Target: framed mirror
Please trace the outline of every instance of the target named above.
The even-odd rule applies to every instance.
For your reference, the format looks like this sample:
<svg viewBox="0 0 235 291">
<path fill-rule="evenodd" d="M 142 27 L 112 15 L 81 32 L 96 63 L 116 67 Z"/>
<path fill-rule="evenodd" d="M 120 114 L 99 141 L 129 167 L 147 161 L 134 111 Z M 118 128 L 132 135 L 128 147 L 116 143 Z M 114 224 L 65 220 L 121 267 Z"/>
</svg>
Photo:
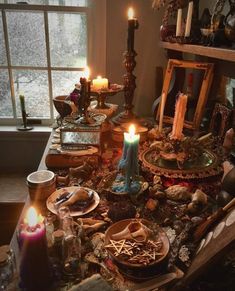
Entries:
<svg viewBox="0 0 235 291">
<path fill-rule="evenodd" d="M 161 105 L 165 109 L 161 111 L 165 113 L 163 115 L 163 123 L 173 124 L 174 113 L 175 109 L 175 104 L 178 92 L 182 92 L 188 96 L 187 109 L 184 122 L 184 127 L 190 129 L 194 130 L 198 130 L 200 126 L 207 100 L 213 77 L 213 69 L 214 65 L 211 63 L 177 60 L 178 59 L 169 59 L 165 75 L 162 92 L 162 97 L 165 93 L 165 100 L 161 100 L 160 106 L 159 106 L 156 118 L 159 119 Z"/>
</svg>

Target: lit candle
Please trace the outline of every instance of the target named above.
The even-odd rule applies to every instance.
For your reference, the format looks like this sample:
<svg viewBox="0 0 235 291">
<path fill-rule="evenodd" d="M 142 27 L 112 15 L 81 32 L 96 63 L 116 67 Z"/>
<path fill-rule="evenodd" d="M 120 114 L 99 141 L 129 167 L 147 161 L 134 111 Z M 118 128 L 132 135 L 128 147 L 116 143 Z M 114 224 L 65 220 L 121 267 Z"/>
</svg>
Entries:
<svg viewBox="0 0 235 291">
<path fill-rule="evenodd" d="M 181 36 L 182 36 L 182 8 L 180 8 L 179 10 L 178 8 L 177 19 L 176 33 L 176 37 Z"/>
<path fill-rule="evenodd" d="M 35 286 L 37 286 L 38 290 L 43 290 L 50 285 L 51 281 L 51 276 L 50 272 L 48 256 L 47 251 L 46 232 L 44 224 L 44 220 L 42 216 L 37 214 L 35 208 L 31 207 L 28 210 L 25 218 L 22 225 L 20 227 L 19 238 L 19 242 L 22 252 L 20 268 L 20 274 L 22 287 L 28 290 L 34 290 Z"/>
<path fill-rule="evenodd" d="M 182 134 L 184 123 L 184 119 L 187 107 L 187 104 L 188 96 L 181 93 L 180 94 L 176 102 L 175 109 L 175 113 L 173 123 L 171 138 L 174 139 L 181 140 L 183 135 Z"/>
<path fill-rule="evenodd" d="M 191 32 L 192 17 L 193 13 L 193 1 L 191 2 L 189 2 L 188 10 L 187 15 L 186 25 L 185 32 L 185 37 L 189 37 Z"/>
<path fill-rule="evenodd" d="M 137 19 L 135 18 L 134 17 L 134 11 L 132 7 L 131 6 L 128 10 L 128 31 L 127 48 L 128 52 L 133 51 L 134 51 L 134 30 L 137 29 L 138 29 L 139 24 Z"/>
<path fill-rule="evenodd" d="M 96 91 L 109 89 L 108 88 L 108 79 L 106 78 L 102 78 L 101 76 L 97 76 L 97 79 L 93 79 L 92 84 L 93 84 L 92 89 L 92 90 Z"/>
<path fill-rule="evenodd" d="M 165 92 L 163 92 L 161 97 L 160 110 L 159 125 L 159 132 L 161 133 L 163 125 L 163 121 L 164 111 L 166 100 L 166 96 Z"/>
<path fill-rule="evenodd" d="M 135 134 L 135 127 L 132 123 L 129 128 L 129 132 L 128 133 L 124 133 L 124 142 L 123 153 L 122 158 L 119 164 L 119 168 L 124 168 L 125 170 L 125 190 L 129 192 L 132 192 L 131 185 L 131 183 L 134 179 L 136 175 L 139 175 L 138 153 L 138 147 L 140 138 L 140 134 Z"/>
</svg>

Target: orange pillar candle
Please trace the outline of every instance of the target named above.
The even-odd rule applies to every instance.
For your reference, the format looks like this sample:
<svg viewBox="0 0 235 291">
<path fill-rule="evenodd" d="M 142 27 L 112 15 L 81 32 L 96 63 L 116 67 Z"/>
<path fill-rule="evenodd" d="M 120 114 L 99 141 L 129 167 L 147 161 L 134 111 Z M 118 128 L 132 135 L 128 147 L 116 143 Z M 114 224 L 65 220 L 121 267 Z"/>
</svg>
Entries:
<svg viewBox="0 0 235 291">
<path fill-rule="evenodd" d="M 175 108 L 175 112 L 172 130 L 171 138 L 174 139 L 181 140 L 183 135 L 182 134 L 184 123 L 184 119 L 187 107 L 187 104 L 188 96 L 181 93 L 180 94 L 176 102 Z"/>
</svg>

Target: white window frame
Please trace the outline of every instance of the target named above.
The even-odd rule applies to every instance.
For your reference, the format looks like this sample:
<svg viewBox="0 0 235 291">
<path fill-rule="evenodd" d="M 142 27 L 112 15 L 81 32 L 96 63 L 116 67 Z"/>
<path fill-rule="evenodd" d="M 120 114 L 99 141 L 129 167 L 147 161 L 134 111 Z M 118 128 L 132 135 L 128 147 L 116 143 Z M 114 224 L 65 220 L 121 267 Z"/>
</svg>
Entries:
<svg viewBox="0 0 235 291">
<path fill-rule="evenodd" d="M 54 120 L 53 115 L 54 117 L 52 82 L 52 71 L 81 71 L 85 68 L 77 67 L 57 67 L 51 66 L 50 53 L 50 46 L 48 24 L 48 12 L 86 13 L 87 17 L 87 64 L 91 69 L 91 77 L 98 75 L 106 75 L 106 0 L 87 0 L 87 6 L 83 7 L 71 6 L 20 4 L 0 4 L 0 12 L 2 15 L 3 28 L 7 60 L 7 66 L 0 65 L 0 69 L 7 69 L 10 82 L 10 91 L 13 114 L 13 118 L 8 118 L 0 117 L 0 125 L 15 125 L 21 123 L 21 117 L 17 117 L 16 110 L 16 100 L 12 70 L 43 70 L 48 72 L 48 82 L 50 105 L 50 119 L 30 118 L 35 119 L 42 125 L 47 125 L 52 124 Z M 12 66 L 11 61 L 8 34 L 6 16 L 6 11 L 29 11 L 33 12 L 38 11 L 43 12 L 44 16 L 46 50 L 47 66 L 43 67 L 25 66 Z"/>
</svg>

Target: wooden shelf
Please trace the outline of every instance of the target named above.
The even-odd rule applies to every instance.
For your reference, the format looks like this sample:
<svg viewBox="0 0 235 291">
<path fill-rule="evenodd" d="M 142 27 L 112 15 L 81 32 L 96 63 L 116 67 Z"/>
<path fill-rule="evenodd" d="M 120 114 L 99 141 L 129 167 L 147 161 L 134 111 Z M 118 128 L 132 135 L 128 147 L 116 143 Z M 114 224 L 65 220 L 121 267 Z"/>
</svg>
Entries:
<svg viewBox="0 0 235 291">
<path fill-rule="evenodd" d="M 160 47 L 167 49 L 172 50 L 193 54 L 210 57 L 210 58 L 214 58 L 222 60 L 230 61 L 231 62 L 235 62 L 235 49 L 232 49 L 209 47 L 199 45 L 183 44 L 164 42 L 160 42 Z"/>
</svg>

